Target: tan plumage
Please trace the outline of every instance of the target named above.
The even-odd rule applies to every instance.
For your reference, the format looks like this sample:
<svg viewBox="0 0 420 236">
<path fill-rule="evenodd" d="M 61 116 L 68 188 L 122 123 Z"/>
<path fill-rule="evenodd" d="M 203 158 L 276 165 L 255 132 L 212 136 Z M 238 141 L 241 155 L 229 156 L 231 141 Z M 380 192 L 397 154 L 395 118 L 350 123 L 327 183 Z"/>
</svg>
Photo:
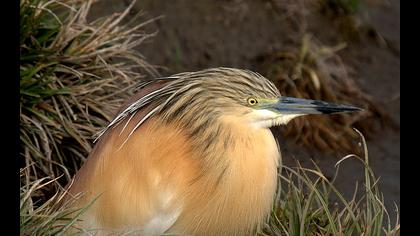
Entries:
<svg viewBox="0 0 420 236">
<path fill-rule="evenodd" d="M 146 82 L 141 85 L 138 94 L 125 104 L 111 124 L 102 132 L 94 149 L 86 162 L 76 175 L 73 183 L 69 190 L 69 197 L 83 192 L 83 197 L 77 201 L 77 206 L 82 207 L 99 196 L 92 206 L 82 217 L 83 221 L 79 225 L 87 229 L 98 229 L 99 234 L 133 231 L 141 235 L 151 235 L 167 233 L 194 235 L 249 235 L 254 233 L 268 217 L 272 206 L 277 184 L 277 171 L 279 166 L 280 156 L 276 141 L 268 128 L 273 125 L 286 122 L 297 115 L 273 113 L 270 100 L 277 99 L 280 95 L 273 84 L 258 74 L 248 71 L 226 68 L 217 68 L 191 73 L 184 73 L 169 77 Z M 254 97 L 261 105 L 253 104 Z"/>
</svg>

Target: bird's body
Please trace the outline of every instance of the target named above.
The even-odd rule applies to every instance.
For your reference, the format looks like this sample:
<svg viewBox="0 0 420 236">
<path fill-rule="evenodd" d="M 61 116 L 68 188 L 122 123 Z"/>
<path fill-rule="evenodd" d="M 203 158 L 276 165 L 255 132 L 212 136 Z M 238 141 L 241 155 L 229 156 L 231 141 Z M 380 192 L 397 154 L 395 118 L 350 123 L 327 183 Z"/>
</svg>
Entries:
<svg viewBox="0 0 420 236">
<path fill-rule="evenodd" d="M 257 131 L 253 133 L 243 133 L 243 140 L 235 145 L 250 147 L 245 150 L 236 149 L 234 144 L 226 149 L 223 156 L 217 156 L 219 145 L 225 145 L 218 142 L 210 157 L 191 149 L 187 135 L 172 125 L 161 127 L 159 121 L 152 119 L 134 133 L 123 149 L 116 151 L 118 144 L 96 148 L 84 167 L 87 171 L 82 170 L 84 174 L 77 177 L 84 180 L 76 181 L 72 191 L 87 191 L 86 200 L 91 199 L 102 193 L 86 217 L 89 228 L 104 228 L 108 231 L 115 230 L 144 230 L 147 235 L 163 233 L 169 229 L 173 233 L 195 235 L 249 235 L 256 224 L 264 221 L 271 208 L 276 188 L 276 169 L 279 152 L 276 147 L 276 143 L 270 131 Z M 116 130 L 106 138 L 111 142 L 120 143 L 121 139 Z M 215 163 L 220 162 L 213 168 L 202 164 L 199 159 L 212 158 Z M 266 146 L 253 147 L 253 136 L 259 136 Z"/>
<path fill-rule="evenodd" d="M 283 123 L 300 114 L 291 113 L 290 105 L 294 103 L 285 99 L 286 109 L 284 114 L 275 113 L 272 101 L 279 98 L 280 94 L 273 84 L 261 76 L 252 72 L 226 68 L 218 68 L 190 73 L 185 73 L 144 83 L 137 94 L 124 106 L 110 125 L 105 129 L 90 156 L 76 176 L 69 190 L 70 196 L 83 193 L 76 206 L 83 207 L 96 198 L 93 204 L 82 217 L 81 227 L 88 229 L 96 229 L 99 234 L 104 234 L 132 231 L 142 235 L 153 235 L 167 233 L 186 235 L 252 235 L 267 218 L 272 207 L 277 185 L 277 176 L 280 160 L 279 148 L 268 127 Z"/>
</svg>

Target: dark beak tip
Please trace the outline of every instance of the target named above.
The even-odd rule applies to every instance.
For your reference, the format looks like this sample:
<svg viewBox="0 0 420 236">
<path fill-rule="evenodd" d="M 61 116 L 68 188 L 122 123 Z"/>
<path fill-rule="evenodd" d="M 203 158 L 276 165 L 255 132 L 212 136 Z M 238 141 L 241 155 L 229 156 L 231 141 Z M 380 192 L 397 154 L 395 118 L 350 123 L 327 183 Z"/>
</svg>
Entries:
<svg viewBox="0 0 420 236">
<path fill-rule="evenodd" d="M 324 114 L 332 114 L 347 113 L 358 112 L 362 112 L 366 110 L 364 109 L 347 105 L 342 105 L 338 107 L 317 107 L 316 109 L 320 112 Z"/>
</svg>

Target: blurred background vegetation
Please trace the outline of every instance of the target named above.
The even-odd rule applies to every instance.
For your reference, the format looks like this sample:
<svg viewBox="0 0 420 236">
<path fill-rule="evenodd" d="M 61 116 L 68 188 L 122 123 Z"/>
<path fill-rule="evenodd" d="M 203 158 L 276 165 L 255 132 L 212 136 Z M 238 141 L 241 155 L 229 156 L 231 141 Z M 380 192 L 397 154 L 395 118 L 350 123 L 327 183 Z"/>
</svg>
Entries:
<svg viewBox="0 0 420 236">
<path fill-rule="evenodd" d="M 92 147 L 94 135 L 109 122 L 119 105 L 135 91 L 135 85 L 143 79 L 218 66 L 236 67 L 256 71 L 273 81 L 283 95 L 331 101 L 356 105 L 366 110 L 359 114 L 298 118 L 288 126 L 272 129 L 280 140 L 284 162 L 289 166 L 296 166 L 295 158 L 300 161 L 296 169 L 285 170 L 286 180 L 301 176 L 300 181 L 290 183 L 283 193 L 286 200 L 278 203 L 283 212 L 275 211 L 265 233 L 272 235 L 297 232 L 316 235 L 329 235 L 347 231 L 349 236 L 365 230 L 368 235 L 378 235 L 386 217 L 382 203 L 390 210 L 392 222 L 396 222 L 395 205 L 399 208 L 399 85 L 399 1 L 371 0 L 271 0 L 181 1 L 146 0 L 130 1 L 110 0 L 92 1 L 70 0 L 21 0 L 20 43 L 20 77 L 21 201 L 21 234 L 26 235 L 43 235 L 64 233 L 75 221 L 70 214 L 78 211 L 54 204 L 61 198 L 63 188 L 84 161 Z M 366 171 L 371 169 L 381 176 L 380 189 L 359 189 L 367 205 L 379 214 L 370 215 L 360 210 L 358 199 L 351 199 L 356 180 L 367 184 L 377 179 Z M 339 175 L 335 177 L 335 163 L 348 153 L 370 158 L 370 167 L 365 169 L 357 160 L 347 160 Z M 332 208 L 330 214 L 322 199 L 326 198 L 334 192 L 331 202 L 338 201 L 344 208 Z M 360 143 L 360 136 L 354 129 L 355 126 L 368 139 L 369 155 Z M 317 178 L 308 178 L 303 167 L 316 167 Z M 395 227 L 387 225 L 387 234 L 396 234 L 399 228 L 398 222 Z M 327 187 L 332 181 L 338 188 Z M 296 215 L 302 207 L 306 210 Z"/>
</svg>

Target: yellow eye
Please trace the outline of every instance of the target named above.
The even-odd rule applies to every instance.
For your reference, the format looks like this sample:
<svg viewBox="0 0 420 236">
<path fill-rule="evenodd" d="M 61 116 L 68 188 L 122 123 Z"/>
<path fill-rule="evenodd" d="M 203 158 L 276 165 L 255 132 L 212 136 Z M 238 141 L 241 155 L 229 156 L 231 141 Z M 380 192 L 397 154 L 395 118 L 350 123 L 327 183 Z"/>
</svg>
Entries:
<svg viewBox="0 0 420 236">
<path fill-rule="evenodd" d="M 250 98 L 247 100 L 249 105 L 255 105 L 259 102 L 254 98 Z"/>
</svg>

